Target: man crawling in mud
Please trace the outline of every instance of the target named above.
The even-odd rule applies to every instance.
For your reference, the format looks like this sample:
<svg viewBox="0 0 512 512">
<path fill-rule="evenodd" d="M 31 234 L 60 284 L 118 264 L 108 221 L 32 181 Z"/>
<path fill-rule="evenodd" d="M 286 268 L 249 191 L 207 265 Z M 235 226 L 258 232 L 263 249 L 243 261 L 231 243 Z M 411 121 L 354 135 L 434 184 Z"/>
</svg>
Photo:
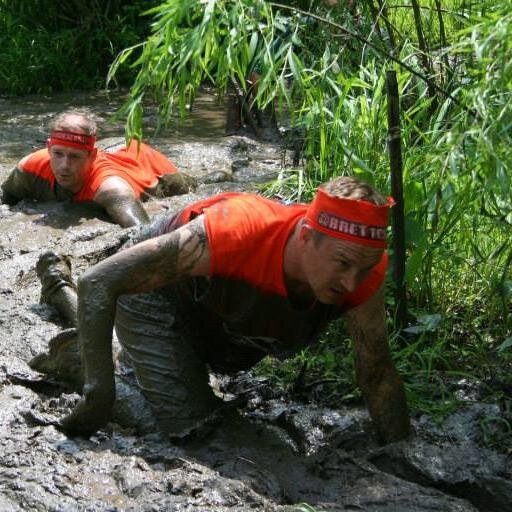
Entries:
<svg viewBox="0 0 512 512">
<path fill-rule="evenodd" d="M 97 124 L 91 112 L 86 109 L 71 109 L 56 116 L 51 123 L 47 147 L 24 157 L 12 171 L 2 186 L 2 202 L 12 205 L 25 198 L 42 201 L 57 200 L 71 200 L 75 202 L 92 202 L 106 211 L 112 221 L 124 227 L 149 222 L 149 217 L 140 200 L 154 195 L 171 195 L 175 193 L 187 193 L 194 184 L 193 179 L 177 171 L 176 166 L 162 154 L 145 144 L 132 141 L 128 148 L 121 138 L 109 145 L 109 139 L 96 144 Z"/>
<path fill-rule="evenodd" d="M 61 427 L 70 433 L 90 434 L 108 422 L 115 397 L 112 339 L 113 328 L 135 371 L 139 385 L 153 409 L 162 429 L 171 434 L 178 434 L 217 410 L 224 403 L 213 394 L 208 382 L 207 365 L 214 370 L 227 373 L 249 368 L 268 354 L 284 358 L 316 340 L 331 320 L 344 314 L 347 329 L 355 345 L 357 378 L 380 442 L 389 442 L 405 438 L 410 432 L 409 416 L 402 382 L 390 357 L 384 309 L 384 281 L 387 263 L 386 230 L 391 199 L 386 199 L 366 183 L 347 177 L 339 177 L 320 187 L 311 204 L 287 205 L 248 193 L 225 193 L 192 204 L 176 214 L 167 214 L 147 226 L 122 250 L 92 267 L 78 281 L 78 329 L 85 381 L 83 398 L 72 412 L 61 421 Z"/>
</svg>

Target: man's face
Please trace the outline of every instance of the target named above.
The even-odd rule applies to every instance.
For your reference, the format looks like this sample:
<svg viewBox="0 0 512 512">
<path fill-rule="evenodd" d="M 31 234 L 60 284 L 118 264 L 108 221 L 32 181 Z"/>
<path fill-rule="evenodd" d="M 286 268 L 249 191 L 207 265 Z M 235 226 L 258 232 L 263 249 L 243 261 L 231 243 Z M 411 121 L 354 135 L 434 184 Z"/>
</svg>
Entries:
<svg viewBox="0 0 512 512">
<path fill-rule="evenodd" d="M 314 295 L 318 301 L 327 304 L 336 304 L 346 293 L 354 291 L 365 279 L 370 271 L 380 260 L 385 250 L 325 236 L 315 238 L 313 231 L 309 228 L 303 228 L 302 238 L 303 246 L 303 266 L 305 277 Z"/>
<path fill-rule="evenodd" d="M 82 188 L 91 165 L 96 155 L 96 150 L 90 151 L 91 152 L 71 147 L 59 145 L 52 145 L 49 149 L 51 168 L 57 182 L 62 187 L 76 193 Z"/>
</svg>

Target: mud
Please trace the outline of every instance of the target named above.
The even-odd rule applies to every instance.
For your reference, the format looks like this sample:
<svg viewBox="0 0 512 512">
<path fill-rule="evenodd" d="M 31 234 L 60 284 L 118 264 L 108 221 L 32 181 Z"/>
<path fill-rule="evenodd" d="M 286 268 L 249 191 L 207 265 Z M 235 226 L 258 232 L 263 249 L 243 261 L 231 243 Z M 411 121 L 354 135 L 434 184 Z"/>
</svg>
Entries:
<svg viewBox="0 0 512 512">
<path fill-rule="evenodd" d="M 57 420 L 77 402 L 79 395 L 29 368 L 27 362 L 46 348 L 50 338 L 69 326 L 50 305 L 40 304 L 40 284 L 35 271 L 38 257 L 49 249 L 72 256 L 74 276 L 114 251 L 131 233 L 76 205 L 23 202 L 14 207 L 0 206 L 0 511 L 247 511 L 294 511 L 301 502 L 325 511 L 497 511 L 508 510 L 512 501 L 512 463 L 506 454 L 482 446 L 486 420 L 503 416 L 499 406 L 467 399 L 466 405 L 439 426 L 426 417 L 414 418 L 415 436 L 411 440 L 384 447 L 376 445 L 366 411 L 361 407 L 331 408 L 285 400 L 263 379 L 244 374 L 221 388 L 226 392 L 245 395 L 245 405 L 226 414 L 217 426 L 185 440 L 173 441 L 156 432 L 151 414 L 134 383 L 132 372 L 121 364 L 117 376 L 117 403 L 113 422 L 89 439 L 67 437 L 55 427 Z M 278 173 L 284 158 L 278 144 L 260 143 L 244 136 L 224 136 L 224 111 L 210 97 L 204 96 L 190 119 L 174 130 L 151 135 L 150 142 L 172 158 L 179 168 L 197 178 L 199 185 L 193 194 L 148 202 L 151 215 L 224 190 L 249 190 Z M 19 158 L 44 142 L 46 121 L 55 113 L 70 105 L 89 105 L 106 121 L 122 98 L 83 94 L 73 96 L 37 97 L 15 100 L 0 99 L 0 181 Z M 104 136 L 122 135 L 121 123 L 102 124 L 101 129 Z M 146 122 L 150 127 L 157 117 L 150 109 Z"/>
</svg>

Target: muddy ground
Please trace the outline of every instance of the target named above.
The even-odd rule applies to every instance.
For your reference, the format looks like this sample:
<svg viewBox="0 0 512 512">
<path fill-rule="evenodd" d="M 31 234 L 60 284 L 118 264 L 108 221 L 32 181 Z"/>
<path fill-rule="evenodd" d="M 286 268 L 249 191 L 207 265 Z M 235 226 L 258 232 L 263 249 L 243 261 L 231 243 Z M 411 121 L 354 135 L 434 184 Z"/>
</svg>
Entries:
<svg viewBox="0 0 512 512">
<path fill-rule="evenodd" d="M 324 511 L 414 512 L 419 511 L 504 511 L 512 509 L 512 463 L 506 454 L 483 447 L 485 419 L 502 417 L 498 404 L 484 404 L 467 394 L 467 405 L 438 426 L 427 417 L 414 418 L 415 436 L 409 441 L 381 448 L 374 441 L 366 411 L 362 407 L 334 409 L 282 399 L 264 380 L 241 375 L 231 386 L 243 388 L 249 398 L 247 405 L 226 415 L 214 430 L 180 442 L 172 442 L 154 429 L 152 419 L 128 369 L 121 368 L 118 375 L 118 400 L 114 421 L 90 439 L 68 437 L 51 424 L 74 405 L 80 396 L 28 368 L 27 362 L 46 347 L 48 340 L 66 326 L 51 307 L 39 303 L 39 282 L 34 269 L 39 254 L 50 249 L 73 256 L 75 277 L 90 265 L 112 252 L 130 233 L 74 205 L 23 202 L 14 207 L 0 206 L 0 512 L 28 510 L 35 511 L 299 511 L 301 502 Z M 245 136 L 224 137 L 224 111 L 205 95 L 188 121 L 150 141 L 177 163 L 178 168 L 196 176 L 201 183 L 195 193 L 148 204 L 152 215 L 222 190 L 247 190 L 278 172 L 286 158 L 278 144 L 259 143 Z M 106 121 L 119 104 L 119 97 L 83 94 L 48 98 L 0 99 L 0 181 L 21 156 L 44 144 L 48 117 L 71 105 L 89 105 Z M 123 135 L 121 123 L 101 124 L 103 136 Z M 147 126 L 154 124 L 154 113 L 148 112 Z"/>
</svg>

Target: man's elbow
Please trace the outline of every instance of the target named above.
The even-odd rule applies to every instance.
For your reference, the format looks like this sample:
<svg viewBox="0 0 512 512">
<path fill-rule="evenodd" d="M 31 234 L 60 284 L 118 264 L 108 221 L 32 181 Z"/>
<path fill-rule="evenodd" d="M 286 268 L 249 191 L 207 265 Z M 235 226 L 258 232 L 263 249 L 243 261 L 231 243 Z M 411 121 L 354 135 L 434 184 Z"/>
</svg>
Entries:
<svg viewBox="0 0 512 512">
<path fill-rule="evenodd" d="M 134 215 L 128 214 L 130 215 L 124 215 L 120 217 L 115 218 L 111 215 L 112 220 L 119 225 L 124 228 L 126 228 L 143 225 L 144 224 L 149 224 L 150 220 L 149 216 L 145 215 Z"/>
<path fill-rule="evenodd" d="M 94 305 L 98 305 L 103 301 L 107 300 L 111 297 L 113 292 L 111 284 L 111 279 L 107 278 L 100 268 L 97 268 L 102 264 L 97 264 L 90 268 L 77 279 L 77 293 L 80 302 L 93 306 Z"/>
<path fill-rule="evenodd" d="M 109 202 L 96 199 L 96 203 L 103 207 L 110 218 L 111 221 L 125 228 L 148 223 L 150 222 L 150 218 L 141 202 L 132 196 L 118 196 L 112 198 Z"/>
<path fill-rule="evenodd" d="M 1 187 L 0 198 L 0 203 L 10 205 L 8 206 L 13 206 L 17 204 L 20 200 L 21 199 L 11 193 L 3 186 Z"/>
</svg>

